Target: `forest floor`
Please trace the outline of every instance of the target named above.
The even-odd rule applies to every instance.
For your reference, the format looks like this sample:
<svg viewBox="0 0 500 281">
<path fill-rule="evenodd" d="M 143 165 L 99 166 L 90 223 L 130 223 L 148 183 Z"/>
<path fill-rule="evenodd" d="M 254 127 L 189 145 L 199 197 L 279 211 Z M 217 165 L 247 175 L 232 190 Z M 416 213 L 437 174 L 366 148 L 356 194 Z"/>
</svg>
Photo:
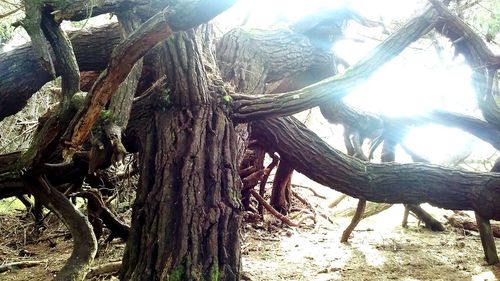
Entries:
<svg viewBox="0 0 500 281">
<path fill-rule="evenodd" d="M 314 224 L 312 212 L 295 198 L 293 204 L 295 211 L 289 215 L 293 222 L 300 222 L 300 227 L 288 227 L 273 217 L 266 215 L 264 221 L 245 222 L 242 234 L 242 258 L 243 280 L 261 281 L 298 280 L 432 280 L 500 280 L 500 266 L 488 266 L 484 263 L 480 239 L 477 233 L 458 230 L 447 225 L 445 232 L 432 232 L 424 228 L 415 218 L 410 217 L 408 228 L 401 228 L 403 207 L 398 205 L 369 218 L 363 219 L 351 236 L 348 244 L 339 243 L 340 237 L 351 218 L 332 216 L 339 208 L 355 206 L 356 200 L 348 199 L 333 210 L 327 206 L 339 194 L 325 188 L 314 189 L 327 198 L 320 198 L 314 195 L 306 188 L 293 189 L 310 203 L 317 215 Z M 72 248 L 71 240 L 64 226 L 60 225 L 54 217 L 47 221 L 49 228 L 43 231 L 41 235 L 34 235 L 30 220 L 23 218 L 25 211 L 10 207 L 9 212 L 2 212 L 0 204 L 0 265 L 12 262 L 28 260 L 41 261 L 37 266 L 0 273 L 0 280 L 51 280 L 53 275 L 64 263 L 69 256 Z M 124 242 L 115 239 L 112 243 L 100 246 L 94 266 L 120 260 L 124 247 Z M 442 222 L 446 221 L 443 216 L 452 212 L 424 207 Z M 113 275 L 102 275 L 91 280 L 118 280 Z M 500 245 L 499 238 L 496 245 Z"/>
</svg>

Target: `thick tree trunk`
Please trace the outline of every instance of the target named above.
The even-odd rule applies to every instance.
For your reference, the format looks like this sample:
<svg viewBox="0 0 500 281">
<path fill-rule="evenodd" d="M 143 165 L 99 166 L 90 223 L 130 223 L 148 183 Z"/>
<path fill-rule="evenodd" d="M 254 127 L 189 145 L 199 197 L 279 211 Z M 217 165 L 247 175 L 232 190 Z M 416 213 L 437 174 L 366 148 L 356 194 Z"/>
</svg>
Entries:
<svg viewBox="0 0 500 281">
<path fill-rule="evenodd" d="M 234 126 L 227 116 L 227 107 L 221 97 L 222 89 L 211 85 L 202 64 L 203 59 L 195 31 L 177 33 L 167 44 L 158 49 L 163 62 L 168 62 L 165 66 L 170 88 L 158 95 L 149 122 L 144 124 L 145 137 L 140 140 L 141 169 L 140 186 L 133 209 L 131 230 L 124 257 L 121 279 L 126 280 L 238 280 L 240 267 L 239 231 L 240 221 L 240 183 L 237 164 L 237 138 Z"/>
</svg>

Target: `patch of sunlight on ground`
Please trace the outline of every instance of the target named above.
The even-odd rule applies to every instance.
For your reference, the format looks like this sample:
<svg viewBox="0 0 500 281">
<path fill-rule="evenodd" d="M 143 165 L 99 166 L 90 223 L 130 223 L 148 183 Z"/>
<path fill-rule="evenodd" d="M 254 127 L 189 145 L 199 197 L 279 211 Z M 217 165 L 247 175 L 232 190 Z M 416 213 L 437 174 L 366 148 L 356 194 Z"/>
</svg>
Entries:
<svg viewBox="0 0 500 281">
<path fill-rule="evenodd" d="M 8 214 L 17 209 L 23 209 L 25 208 L 21 201 L 20 201 L 16 198 L 10 198 L 6 199 L 0 200 L 0 215 L 3 215 Z"/>
<path fill-rule="evenodd" d="M 487 272 L 482 272 L 479 274 L 472 276 L 471 281 L 482 281 L 497 280 L 493 272 L 489 271 L 485 271 Z"/>
</svg>

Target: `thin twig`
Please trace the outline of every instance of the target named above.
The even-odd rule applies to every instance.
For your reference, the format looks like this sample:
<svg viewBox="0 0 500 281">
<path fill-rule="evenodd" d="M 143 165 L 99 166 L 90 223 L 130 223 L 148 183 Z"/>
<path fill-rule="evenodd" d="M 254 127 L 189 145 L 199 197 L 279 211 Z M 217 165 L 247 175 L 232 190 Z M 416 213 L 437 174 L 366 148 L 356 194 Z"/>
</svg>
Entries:
<svg viewBox="0 0 500 281">
<path fill-rule="evenodd" d="M 287 217 L 283 215 L 277 211 L 258 194 L 258 192 L 253 189 L 250 189 L 250 193 L 256 198 L 258 202 L 264 206 L 266 210 L 267 210 L 273 215 L 279 219 L 283 222 L 290 226 L 299 226 L 299 225 L 293 222 Z"/>
</svg>

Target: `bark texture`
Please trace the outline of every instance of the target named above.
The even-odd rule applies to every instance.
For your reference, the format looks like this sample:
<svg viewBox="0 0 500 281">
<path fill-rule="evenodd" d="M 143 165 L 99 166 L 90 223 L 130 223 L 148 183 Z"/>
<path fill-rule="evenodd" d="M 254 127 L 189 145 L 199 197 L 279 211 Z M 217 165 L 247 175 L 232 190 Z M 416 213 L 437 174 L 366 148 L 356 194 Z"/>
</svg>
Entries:
<svg viewBox="0 0 500 281">
<path fill-rule="evenodd" d="M 275 147 L 276 151 L 288 158 L 296 170 L 319 183 L 326 185 L 354 197 L 382 203 L 399 203 L 418 204 L 426 202 L 442 208 L 464 210 L 475 210 L 488 219 L 500 220 L 500 173 L 474 173 L 425 164 L 377 164 L 367 163 L 343 154 L 332 148 L 294 118 L 285 118 L 261 120 L 252 124 L 264 138 Z"/>
<path fill-rule="evenodd" d="M 224 92 L 223 87 L 213 85 L 204 70 L 201 44 L 194 31 L 178 33 L 157 51 L 164 64 L 162 69 L 169 78 L 168 89 L 158 94 L 154 107 L 143 129 L 146 136 L 140 140 L 141 169 L 140 186 L 133 209 L 131 230 L 124 257 L 121 279 L 127 280 L 238 280 L 240 267 L 239 231 L 240 221 L 240 183 L 237 164 L 237 136 L 232 122 L 227 116 L 228 108 L 223 98 Z"/>
</svg>

